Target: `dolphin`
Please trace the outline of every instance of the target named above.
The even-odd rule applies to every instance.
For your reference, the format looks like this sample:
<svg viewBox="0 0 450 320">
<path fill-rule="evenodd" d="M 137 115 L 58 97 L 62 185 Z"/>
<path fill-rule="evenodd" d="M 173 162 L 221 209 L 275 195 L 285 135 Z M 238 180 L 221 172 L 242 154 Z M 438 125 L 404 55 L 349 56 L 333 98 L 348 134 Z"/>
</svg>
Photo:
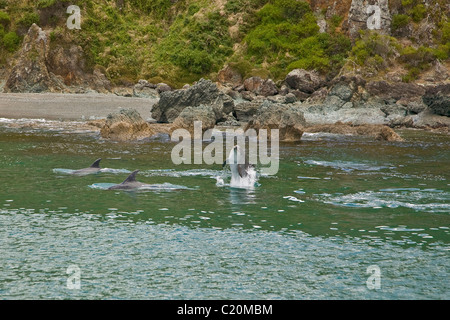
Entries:
<svg viewBox="0 0 450 320">
<path fill-rule="evenodd" d="M 75 175 L 83 176 L 85 175 L 98 173 L 101 169 L 99 165 L 101 158 L 100 158 L 96 160 L 95 161 L 90 167 L 77 170 L 73 171 L 72 174 Z"/>
<path fill-rule="evenodd" d="M 135 170 L 120 184 L 114 185 L 108 188 L 108 190 L 130 190 L 139 188 L 144 186 L 148 186 L 150 185 L 137 181 L 136 180 L 136 175 L 139 171 L 140 170 Z"/>
<path fill-rule="evenodd" d="M 239 178 L 237 177 L 243 178 L 247 177 L 250 169 L 254 169 L 253 165 L 248 163 L 248 162 L 246 158 L 245 161 L 242 161 L 243 154 L 242 156 L 239 146 L 234 146 L 230 152 L 229 156 L 224 162 L 222 166 L 222 168 L 228 163 L 230 166 L 231 171 L 232 175 L 232 180 Z M 243 163 L 238 163 L 240 162 L 245 162 Z"/>
</svg>

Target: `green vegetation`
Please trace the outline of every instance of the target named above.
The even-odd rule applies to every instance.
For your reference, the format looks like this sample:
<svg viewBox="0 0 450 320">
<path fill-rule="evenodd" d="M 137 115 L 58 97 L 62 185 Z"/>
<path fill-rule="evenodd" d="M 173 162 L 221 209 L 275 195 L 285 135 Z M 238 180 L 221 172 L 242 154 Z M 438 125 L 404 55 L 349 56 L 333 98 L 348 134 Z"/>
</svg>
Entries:
<svg viewBox="0 0 450 320">
<path fill-rule="evenodd" d="M 33 11 L 34 12 L 26 12 L 24 16 L 17 20 L 17 25 L 19 30 L 22 30 L 22 33 L 26 33 L 26 32 L 33 23 L 39 24 L 39 20 L 40 20 L 39 14 Z"/>
<path fill-rule="evenodd" d="M 380 34 L 373 31 L 361 32 L 361 38 L 356 42 L 351 51 L 351 55 L 355 62 L 361 66 L 377 70 L 383 70 L 388 66 L 390 58 L 392 57 L 399 47 L 399 46 L 395 38 Z"/>
<path fill-rule="evenodd" d="M 244 77 L 254 76 L 269 77 L 275 80 L 283 79 L 294 68 L 315 69 L 330 78 L 334 77 L 347 62 L 357 64 L 361 70 L 370 70 L 369 74 L 376 75 L 397 64 L 401 65 L 409 72 L 403 79 L 410 82 L 418 77 L 437 60 L 443 61 L 449 59 L 450 43 L 450 23 L 447 17 L 429 9 L 446 4 L 444 0 L 431 0 L 430 6 L 424 6 L 422 0 L 394 0 L 389 4 L 396 13 L 392 18 L 391 31 L 394 36 L 407 37 L 407 47 L 403 48 L 399 39 L 374 32 L 362 32 L 360 38 L 350 41 L 342 14 L 326 15 L 328 9 L 322 6 L 312 9 L 309 0 L 177 0 L 107 0 L 103 1 L 85 0 L 0 0 L 0 65 L 5 65 L 6 61 L 20 48 L 20 44 L 29 27 L 35 22 L 49 32 L 51 46 L 68 46 L 75 43 L 83 49 L 88 71 L 99 67 L 113 83 L 120 84 L 134 83 L 141 78 L 154 82 L 165 82 L 176 87 L 195 81 L 202 77 L 212 78 L 228 63 Z M 71 4 L 81 7 L 82 21 L 81 30 L 69 30 L 64 26 L 68 16 L 64 10 Z M 415 37 L 422 23 L 432 23 L 435 27 L 425 43 L 423 35 Z M 315 13 L 318 9 L 327 20 L 327 32 L 320 34 Z M 400 32 L 405 26 L 409 26 L 406 32 Z"/>
<path fill-rule="evenodd" d="M 427 11 L 426 7 L 422 4 L 419 4 L 417 5 L 408 12 L 411 14 L 413 21 L 418 22 L 419 22 L 424 18 Z"/>
<path fill-rule="evenodd" d="M 156 60 L 163 61 L 168 61 L 185 72 L 198 75 L 210 73 L 212 71 L 218 71 L 223 65 L 226 59 L 232 52 L 232 42 L 228 30 L 229 24 L 225 17 L 221 16 L 218 12 L 211 12 L 201 19 L 195 18 L 189 14 L 180 16 L 176 19 L 170 28 L 167 37 L 155 48 Z"/>
<path fill-rule="evenodd" d="M 7 51 L 12 52 L 16 51 L 20 43 L 20 39 L 18 35 L 13 31 L 11 31 L 9 32 L 4 34 L 2 41 L 2 45 Z"/>
<path fill-rule="evenodd" d="M 395 14 L 397 15 L 393 15 L 392 20 L 391 26 L 391 30 L 394 32 L 399 29 L 408 25 L 411 20 L 411 18 L 409 15 L 403 14 Z"/>
<path fill-rule="evenodd" d="M 315 17 L 308 3 L 300 1 L 288 0 L 275 0 L 270 2 L 257 12 L 258 20 L 255 27 L 248 33 L 244 40 L 248 45 L 247 54 L 248 59 L 256 64 L 268 64 L 270 73 L 275 79 L 284 77 L 286 73 L 296 68 L 316 69 L 324 73 L 336 73 L 342 65 L 347 53 L 351 46 L 350 41 L 347 37 L 341 34 L 331 35 L 327 33 L 319 33 L 319 28 Z"/>
<path fill-rule="evenodd" d="M 7 28 L 11 22 L 10 17 L 6 12 L 0 11 L 0 25 L 1 25 L 5 28 Z"/>
<path fill-rule="evenodd" d="M 146 13 L 144 14 L 151 15 L 161 18 L 165 16 L 172 4 L 172 0 L 154 0 L 150 1 L 146 0 L 128 0 L 130 6 L 139 12 Z"/>
<path fill-rule="evenodd" d="M 37 3 L 37 8 L 42 9 L 47 8 L 53 6 L 56 2 L 56 0 L 39 0 Z"/>
<path fill-rule="evenodd" d="M 401 55 L 399 59 L 406 67 L 408 71 L 407 75 L 403 76 L 403 81 L 408 82 L 414 80 L 424 71 L 430 68 L 432 63 L 438 59 L 443 58 L 448 59 L 448 51 L 444 52 L 441 50 L 423 46 L 416 48 L 409 46 L 402 50 Z"/>
</svg>

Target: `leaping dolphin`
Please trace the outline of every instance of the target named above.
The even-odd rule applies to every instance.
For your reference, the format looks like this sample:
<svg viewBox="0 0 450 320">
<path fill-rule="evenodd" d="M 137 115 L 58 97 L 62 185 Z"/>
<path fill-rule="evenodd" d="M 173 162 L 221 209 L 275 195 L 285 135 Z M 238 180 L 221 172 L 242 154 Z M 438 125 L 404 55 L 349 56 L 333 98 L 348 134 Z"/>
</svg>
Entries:
<svg viewBox="0 0 450 320">
<path fill-rule="evenodd" d="M 81 176 L 98 173 L 101 169 L 99 165 L 101 158 L 100 158 L 96 160 L 95 161 L 90 167 L 77 170 L 73 171 L 72 174 Z"/>
<path fill-rule="evenodd" d="M 254 169 L 253 165 L 248 163 L 247 159 L 244 160 L 242 155 L 238 146 L 234 146 L 230 152 L 229 156 L 224 162 L 222 166 L 222 168 L 227 164 L 231 165 L 230 166 L 231 171 L 232 175 L 232 180 L 234 180 L 238 178 L 238 176 L 242 178 L 248 177 L 248 173 L 250 169 Z"/>
<path fill-rule="evenodd" d="M 150 185 L 137 181 L 136 180 L 136 175 L 139 171 L 140 170 L 135 170 L 120 184 L 114 185 L 108 188 L 108 190 L 125 190 L 136 189 L 144 186 L 148 186 Z"/>
</svg>

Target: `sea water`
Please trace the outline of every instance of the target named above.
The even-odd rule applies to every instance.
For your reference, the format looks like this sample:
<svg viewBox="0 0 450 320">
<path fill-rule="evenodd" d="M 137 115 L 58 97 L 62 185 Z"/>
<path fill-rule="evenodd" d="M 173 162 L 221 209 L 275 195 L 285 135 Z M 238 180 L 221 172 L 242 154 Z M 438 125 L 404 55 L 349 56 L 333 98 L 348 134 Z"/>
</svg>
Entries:
<svg viewBox="0 0 450 320">
<path fill-rule="evenodd" d="M 360 137 L 312 134 L 299 143 L 280 143 L 280 171 L 274 176 L 255 175 L 249 185 L 232 185 L 230 171 L 220 165 L 173 165 L 169 157 L 174 144 L 166 139 L 128 143 L 107 142 L 92 132 L 70 133 L 63 129 L 3 126 L 0 131 L 0 298 L 5 299 L 450 299 L 450 139 L 448 135 L 412 130 L 400 132 L 406 142 L 382 142 Z M 137 168 L 137 181 L 160 187 L 131 191 L 107 190 L 108 186 L 120 183 Z M 102 158 L 102 170 L 97 174 L 80 177 L 71 175 L 70 171 L 87 167 L 97 158 Z M 369 267 L 376 265 L 380 271 L 380 288 L 374 289 L 367 285 Z M 79 287 L 70 286 L 72 266 L 77 266 Z"/>
</svg>

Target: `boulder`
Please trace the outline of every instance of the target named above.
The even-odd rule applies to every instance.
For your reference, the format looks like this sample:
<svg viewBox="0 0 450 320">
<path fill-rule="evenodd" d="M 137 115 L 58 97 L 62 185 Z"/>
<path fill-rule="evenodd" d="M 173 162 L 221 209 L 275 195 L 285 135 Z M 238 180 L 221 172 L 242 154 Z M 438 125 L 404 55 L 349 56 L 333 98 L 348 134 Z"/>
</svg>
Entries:
<svg viewBox="0 0 450 320">
<path fill-rule="evenodd" d="M 110 82 L 102 72 L 97 68 L 95 68 L 91 77 L 90 81 L 92 89 L 97 91 L 98 92 L 102 93 L 106 93 L 111 91 L 111 84 Z"/>
<path fill-rule="evenodd" d="M 292 89 L 311 94 L 315 91 L 321 86 L 323 82 L 316 71 L 307 71 L 303 69 L 295 69 L 290 72 L 286 75 L 284 82 Z"/>
<path fill-rule="evenodd" d="M 189 131 L 192 137 L 194 133 L 194 121 L 201 121 L 202 129 L 202 135 L 206 130 L 214 128 L 216 123 L 215 118 L 215 113 L 213 107 L 209 105 L 200 105 L 196 107 L 185 107 L 182 111 L 174 121 L 171 128 L 172 132 L 177 129 L 185 129 Z"/>
<path fill-rule="evenodd" d="M 228 65 L 218 72 L 217 78 L 218 82 L 224 85 L 229 85 L 233 87 L 237 86 L 242 85 L 243 81 L 242 75 L 235 69 Z"/>
<path fill-rule="evenodd" d="M 256 97 L 256 96 L 253 92 L 247 91 L 242 91 L 240 92 L 242 99 L 249 101 L 253 101 Z"/>
<path fill-rule="evenodd" d="M 391 83 L 384 81 L 371 81 L 366 84 L 366 89 L 369 94 L 373 96 L 376 96 L 386 101 L 397 101 L 401 99 L 410 99 L 420 97 L 425 94 L 425 88 L 417 84 L 413 83 L 407 83 L 399 82 Z"/>
<path fill-rule="evenodd" d="M 103 138 L 118 141 L 123 141 L 138 140 L 152 136 L 156 132 L 151 127 L 140 115 L 135 109 L 121 109 L 118 114 L 109 114 L 103 126 L 100 131 L 100 133 Z"/>
<path fill-rule="evenodd" d="M 146 80 L 140 79 L 137 84 L 134 85 L 133 90 L 133 96 L 135 97 L 150 98 L 154 98 L 158 97 L 157 86 L 154 84 L 150 83 Z"/>
<path fill-rule="evenodd" d="M 337 84 L 332 87 L 329 94 L 332 95 L 336 96 L 345 101 L 350 101 L 353 95 L 353 90 L 349 84 L 344 82 L 338 82 Z"/>
<path fill-rule="evenodd" d="M 427 88 L 425 93 L 423 97 L 423 102 L 431 109 L 434 114 L 450 117 L 450 84 L 444 84 L 440 85 L 434 86 Z"/>
<path fill-rule="evenodd" d="M 246 79 L 244 82 L 244 87 L 246 91 L 248 91 L 252 92 L 257 95 L 266 96 L 264 97 L 271 96 L 272 96 L 278 93 L 278 91 L 277 87 L 273 81 L 274 80 L 268 79 L 263 79 L 259 77 L 253 77 Z"/>
<path fill-rule="evenodd" d="M 158 94 L 162 94 L 160 93 L 164 92 L 172 91 L 172 88 L 168 85 L 164 83 L 158 83 L 156 86 L 156 90 Z"/>
<path fill-rule="evenodd" d="M 152 107 L 152 117 L 159 122 L 173 122 L 187 106 L 194 108 L 203 105 L 212 105 L 215 112 L 215 117 L 214 119 L 216 122 L 221 119 L 226 115 L 233 111 L 234 105 L 233 99 L 219 90 L 216 84 L 209 80 L 201 79 L 195 84 L 187 89 L 182 89 L 171 91 L 162 92 L 160 95 L 160 100 Z"/>
<path fill-rule="evenodd" d="M 247 124 L 245 130 L 251 129 L 255 129 L 259 135 L 259 130 L 264 129 L 268 129 L 268 136 L 270 139 L 270 129 L 279 129 L 279 139 L 286 141 L 296 141 L 300 140 L 303 134 L 306 123 L 302 112 L 297 104 L 281 104 L 273 103 L 265 99 L 260 105 L 256 113 L 253 117 Z"/>
<path fill-rule="evenodd" d="M 255 100 L 257 101 L 252 101 L 239 103 L 235 105 L 234 110 L 237 120 L 246 122 L 250 120 L 256 113 L 261 103 L 261 101 Z"/>
</svg>

